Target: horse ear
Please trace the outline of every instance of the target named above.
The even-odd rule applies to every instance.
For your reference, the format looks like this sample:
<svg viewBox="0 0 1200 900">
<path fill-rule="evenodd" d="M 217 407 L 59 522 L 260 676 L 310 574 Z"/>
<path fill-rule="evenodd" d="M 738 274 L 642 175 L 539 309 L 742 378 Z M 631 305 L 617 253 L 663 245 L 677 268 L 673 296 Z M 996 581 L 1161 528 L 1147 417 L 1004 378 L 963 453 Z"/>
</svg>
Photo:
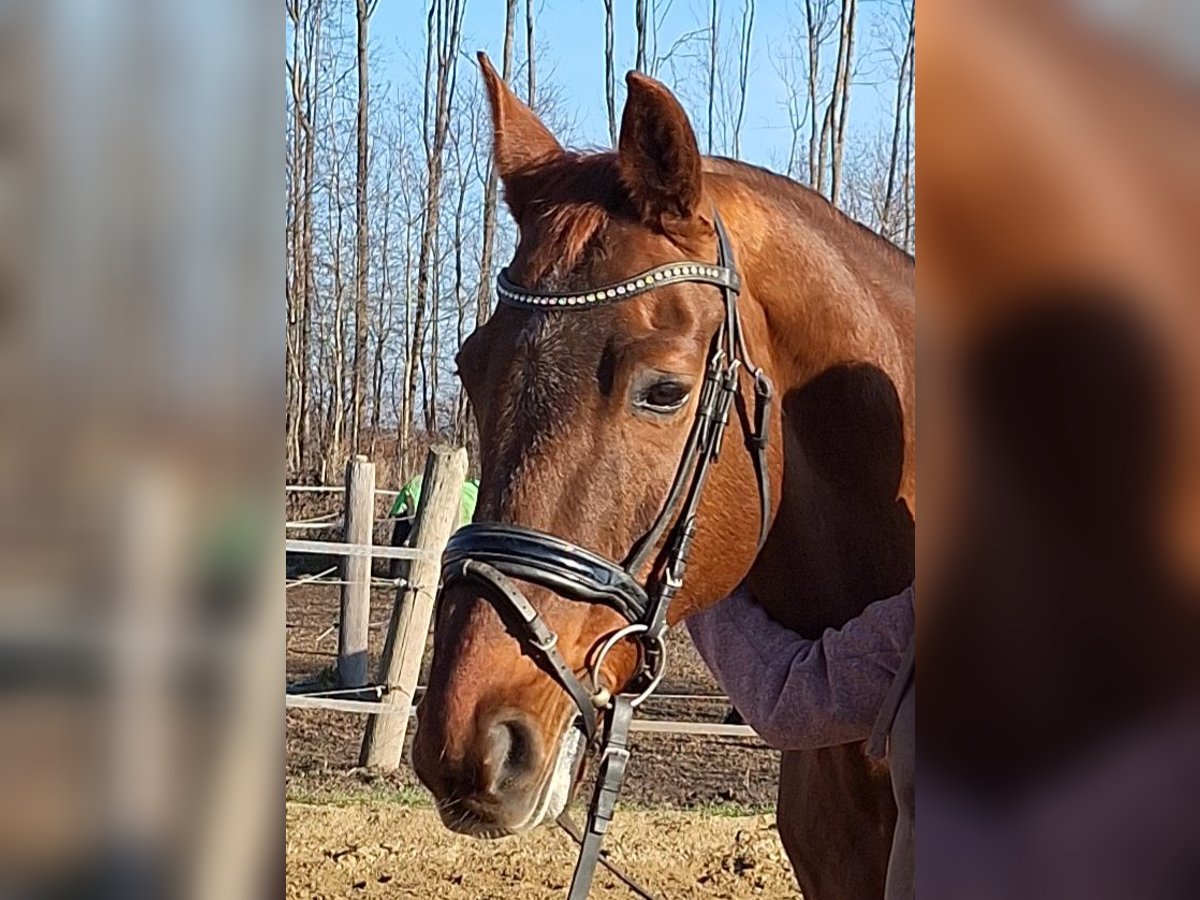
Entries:
<svg viewBox="0 0 1200 900">
<path fill-rule="evenodd" d="M 508 188 L 510 179 L 529 169 L 563 154 L 563 148 L 533 111 L 512 92 L 497 73 L 486 54 L 480 51 L 478 57 L 490 104 L 493 127 L 493 151 L 498 174 Z"/>
<path fill-rule="evenodd" d="M 619 167 L 622 179 L 644 222 L 658 225 L 669 231 L 672 224 L 680 225 L 695 214 L 700 203 L 702 184 L 701 158 L 695 134 L 686 113 L 674 95 L 661 83 L 636 71 L 627 74 L 627 101 L 624 109 L 618 147 Z"/>
</svg>

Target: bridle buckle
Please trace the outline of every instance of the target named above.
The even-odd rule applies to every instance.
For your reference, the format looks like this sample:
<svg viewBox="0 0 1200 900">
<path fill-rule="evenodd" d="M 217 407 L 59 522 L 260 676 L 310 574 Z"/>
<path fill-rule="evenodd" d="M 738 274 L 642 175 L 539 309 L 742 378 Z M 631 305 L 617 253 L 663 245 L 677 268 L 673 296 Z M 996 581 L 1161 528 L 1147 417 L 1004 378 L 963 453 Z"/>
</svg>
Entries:
<svg viewBox="0 0 1200 900">
<path fill-rule="evenodd" d="M 529 639 L 530 645 L 543 653 L 547 653 L 556 648 L 558 640 L 558 636 L 557 632 L 551 632 L 542 640 L 531 638 Z"/>
<path fill-rule="evenodd" d="M 683 577 L 682 573 L 676 574 L 673 566 L 668 566 L 664 572 L 663 581 L 664 585 L 673 591 L 677 591 L 683 587 Z"/>
</svg>

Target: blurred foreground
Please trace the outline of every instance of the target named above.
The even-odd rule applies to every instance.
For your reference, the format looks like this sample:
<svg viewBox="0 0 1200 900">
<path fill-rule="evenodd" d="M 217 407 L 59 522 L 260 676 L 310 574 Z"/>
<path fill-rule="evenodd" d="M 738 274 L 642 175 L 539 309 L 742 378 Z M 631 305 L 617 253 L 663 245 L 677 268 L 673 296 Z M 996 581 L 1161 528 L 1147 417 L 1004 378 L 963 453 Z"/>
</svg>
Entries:
<svg viewBox="0 0 1200 900">
<path fill-rule="evenodd" d="M 1200 253 L 1200 134 L 1195 77 L 1182 63 L 1194 49 L 1159 39 L 1193 30 L 1130 4 L 1108 4 L 1103 22 L 1051 4 L 922 0 L 918 12 L 920 451 L 923 515 L 919 527 L 919 888 L 921 897 L 1194 897 L 1200 895 L 1200 699 L 1197 693 L 1200 553 Z"/>
<path fill-rule="evenodd" d="M 282 560 L 277 548 L 281 509 L 282 351 L 278 321 L 281 298 L 278 11 L 243 3 L 20 2 L 0 5 L 0 410 L 0 559 L 0 896 L 245 897 L 276 893 L 281 888 L 281 786 Z"/>
</svg>

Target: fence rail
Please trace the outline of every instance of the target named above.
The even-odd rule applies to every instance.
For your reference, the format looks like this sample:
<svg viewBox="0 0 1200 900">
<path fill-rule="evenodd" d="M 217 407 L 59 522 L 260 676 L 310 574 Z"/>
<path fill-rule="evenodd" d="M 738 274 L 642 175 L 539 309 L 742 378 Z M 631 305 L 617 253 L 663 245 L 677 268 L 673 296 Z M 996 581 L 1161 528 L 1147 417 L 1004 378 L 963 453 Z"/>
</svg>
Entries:
<svg viewBox="0 0 1200 900">
<path fill-rule="evenodd" d="M 396 704 L 390 705 L 375 701 L 330 697 L 307 696 L 303 694 L 287 694 L 285 698 L 286 708 L 331 711 L 373 715 L 392 715 L 407 714 L 410 719 L 415 715 L 415 708 Z M 635 719 L 631 727 L 631 731 L 644 733 L 708 737 L 757 738 L 756 732 L 749 726 L 704 722 L 684 722 L 671 720 Z"/>
<path fill-rule="evenodd" d="M 306 553 L 347 557 L 383 558 L 416 560 L 421 559 L 436 561 L 441 557 L 439 552 L 421 550 L 414 548 L 383 545 L 295 539 L 286 539 L 285 544 L 285 551 L 291 553 Z"/>
<path fill-rule="evenodd" d="M 285 492 L 292 493 L 331 493 L 344 494 L 345 490 L 345 486 L 335 485 L 284 485 Z M 375 488 L 373 494 L 383 496 L 397 496 L 401 493 L 399 490 Z"/>
</svg>

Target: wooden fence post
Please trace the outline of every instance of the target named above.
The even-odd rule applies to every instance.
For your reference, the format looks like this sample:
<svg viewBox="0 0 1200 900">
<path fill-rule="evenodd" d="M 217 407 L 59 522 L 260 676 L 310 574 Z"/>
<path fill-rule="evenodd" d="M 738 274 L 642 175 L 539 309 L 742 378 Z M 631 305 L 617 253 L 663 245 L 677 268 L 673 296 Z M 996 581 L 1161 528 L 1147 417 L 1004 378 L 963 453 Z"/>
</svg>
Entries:
<svg viewBox="0 0 1200 900">
<path fill-rule="evenodd" d="M 364 687 L 367 683 L 368 671 L 368 642 L 370 611 L 370 582 L 372 563 L 370 556 L 343 556 L 337 667 L 339 686 L 350 688 Z M 344 542 L 354 544 L 373 544 L 375 465 L 364 456 L 356 455 L 348 462 L 345 479 Z"/>
<path fill-rule="evenodd" d="M 427 456 L 420 499 L 410 542 L 415 549 L 425 551 L 427 555 L 402 562 L 407 564 L 407 571 L 400 574 L 405 580 L 397 592 L 381 661 L 379 682 L 389 687 L 380 702 L 386 706 L 399 706 L 406 710 L 412 705 L 431 622 L 436 594 L 440 579 L 441 553 L 452 532 L 458 527 L 462 488 L 467 472 L 467 454 L 464 448 L 434 447 Z M 407 714 L 384 714 L 369 716 L 360 755 L 360 764 L 394 771 L 400 764 L 409 718 Z"/>
</svg>

